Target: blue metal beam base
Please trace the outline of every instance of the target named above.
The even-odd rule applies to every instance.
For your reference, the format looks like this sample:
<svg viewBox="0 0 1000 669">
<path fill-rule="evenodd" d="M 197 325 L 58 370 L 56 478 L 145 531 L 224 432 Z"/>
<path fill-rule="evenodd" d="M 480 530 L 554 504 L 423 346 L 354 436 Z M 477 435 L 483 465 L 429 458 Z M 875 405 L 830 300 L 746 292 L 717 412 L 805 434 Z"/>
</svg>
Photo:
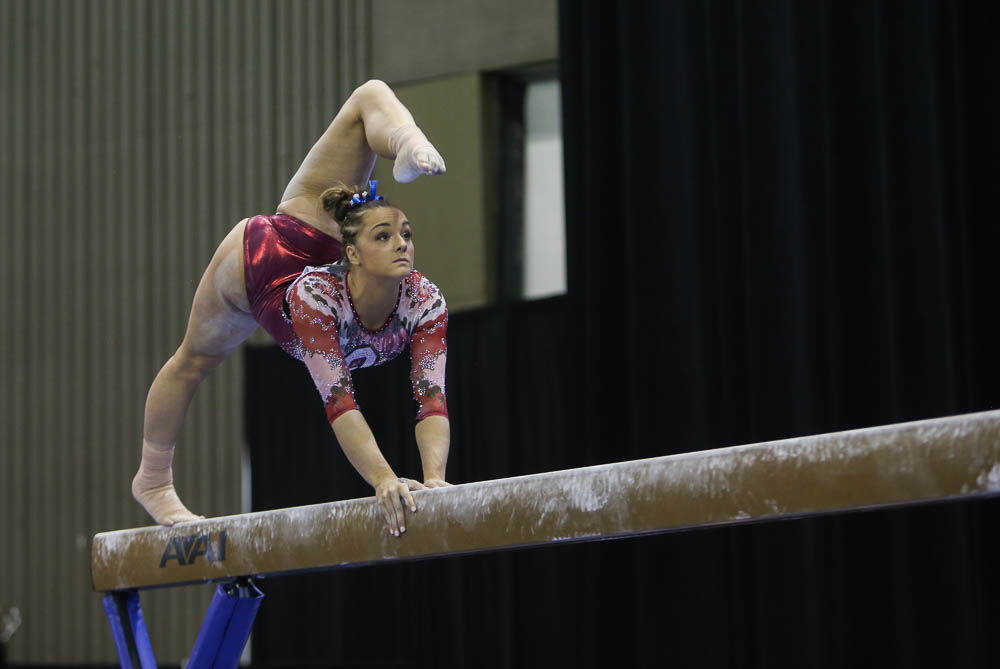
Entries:
<svg viewBox="0 0 1000 669">
<path fill-rule="evenodd" d="M 210 605 L 187 665 L 188 669 L 218 668 L 224 669 L 237 667 L 243 650 L 249 637 L 256 614 L 263 598 L 263 593 L 247 578 L 219 585 Z"/>
<path fill-rule="evenodd" d="M 105 612 L 109 622 L 122 669 L 156 669 L 156 662 L 146 628 L 137 590 L 109 592 L 103 599 Z"/>
</svg>

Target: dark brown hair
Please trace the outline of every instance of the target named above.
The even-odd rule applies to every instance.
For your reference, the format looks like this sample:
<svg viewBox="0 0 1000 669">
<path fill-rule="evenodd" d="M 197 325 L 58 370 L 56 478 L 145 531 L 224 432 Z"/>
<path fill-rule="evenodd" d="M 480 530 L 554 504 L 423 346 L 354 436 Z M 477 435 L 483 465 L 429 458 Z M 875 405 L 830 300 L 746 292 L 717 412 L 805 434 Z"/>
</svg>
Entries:
<svg viewBox="0 0 1000 669">
<path fill-rule="evenodd" d="M 321 199 L 324 210 L 338 222 L 341 230 L 343 246 L 356 245 L 358 234 L 362 228 L 363 215 L 371 209 L 394 206 L 384 199 L 371 201 L 352 206 L 351 201 L 354 196 L 363 194 L 367 189 L 354 185 L 349 185 L 339 182 L 325 190 L 321 195 Z M 345 263 L 350 263 L 345 253 L 343 259 Z"/>
</svg>

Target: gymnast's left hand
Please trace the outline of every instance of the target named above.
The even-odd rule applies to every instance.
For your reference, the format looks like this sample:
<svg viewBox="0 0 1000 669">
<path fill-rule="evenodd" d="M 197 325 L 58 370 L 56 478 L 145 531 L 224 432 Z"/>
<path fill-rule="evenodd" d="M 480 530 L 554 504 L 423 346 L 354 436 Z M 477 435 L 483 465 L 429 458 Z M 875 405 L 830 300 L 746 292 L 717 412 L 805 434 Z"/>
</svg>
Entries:
<svg viewBox="0 0 1000 669">
<path fill-rule="evenodd" d="M 431 488 L 452 487 L 453 484 L 451 484 L 442 479 L 438 478 L 426 478 L 423 484 L 425 488 Z"/>
</svg>

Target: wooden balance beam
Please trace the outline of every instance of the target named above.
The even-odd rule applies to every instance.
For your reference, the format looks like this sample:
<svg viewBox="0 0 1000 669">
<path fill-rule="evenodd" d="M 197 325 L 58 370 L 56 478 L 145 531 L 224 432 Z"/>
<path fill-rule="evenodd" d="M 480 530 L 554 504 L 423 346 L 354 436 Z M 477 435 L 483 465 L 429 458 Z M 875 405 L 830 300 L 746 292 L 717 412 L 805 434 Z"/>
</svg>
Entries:
<svg viewBox="0 0 1000 669">
<path fill-rule="evenodd" d="M 155 526 L 96 534 L 92 543 L 91 571 L 95 591 L 133 590 L 311 571 L 554 544 L 614 539 L 682 530 L 995 495 L 1000 494 L 1000 410 L 965 415 L 459 485 L 449 488 L 413 492 L 419 512 L 406 515 L 407 532 L 399 538 L 389 535 L 373 497 L 209 519 L 168 528 Z"/>
</svg>

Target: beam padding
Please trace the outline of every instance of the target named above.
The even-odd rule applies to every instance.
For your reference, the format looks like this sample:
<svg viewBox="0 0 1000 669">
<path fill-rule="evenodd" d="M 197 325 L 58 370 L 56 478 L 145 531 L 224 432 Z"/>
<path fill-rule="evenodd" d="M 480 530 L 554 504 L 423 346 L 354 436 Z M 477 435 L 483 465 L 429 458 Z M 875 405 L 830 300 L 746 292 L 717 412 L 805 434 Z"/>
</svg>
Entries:
<svg viewBox="0 0 1000 669">
<path fill-rule="evenodd" d="M 400 539 L 389 535 L 373 497 L 209 519 L 172 527 L 149 527 L 96 534 L 92 543 L 91 569 L 95 591 L 140 589 L 233 579 L 242 576 L 265 576 L 552 544 L 612 539 L 690 529 L 1000 494 L 1000 410 L 994 411 L 481 482 L 413 493 L 419 512 L 407 515 L 407 531 Z"/>
</svg>

